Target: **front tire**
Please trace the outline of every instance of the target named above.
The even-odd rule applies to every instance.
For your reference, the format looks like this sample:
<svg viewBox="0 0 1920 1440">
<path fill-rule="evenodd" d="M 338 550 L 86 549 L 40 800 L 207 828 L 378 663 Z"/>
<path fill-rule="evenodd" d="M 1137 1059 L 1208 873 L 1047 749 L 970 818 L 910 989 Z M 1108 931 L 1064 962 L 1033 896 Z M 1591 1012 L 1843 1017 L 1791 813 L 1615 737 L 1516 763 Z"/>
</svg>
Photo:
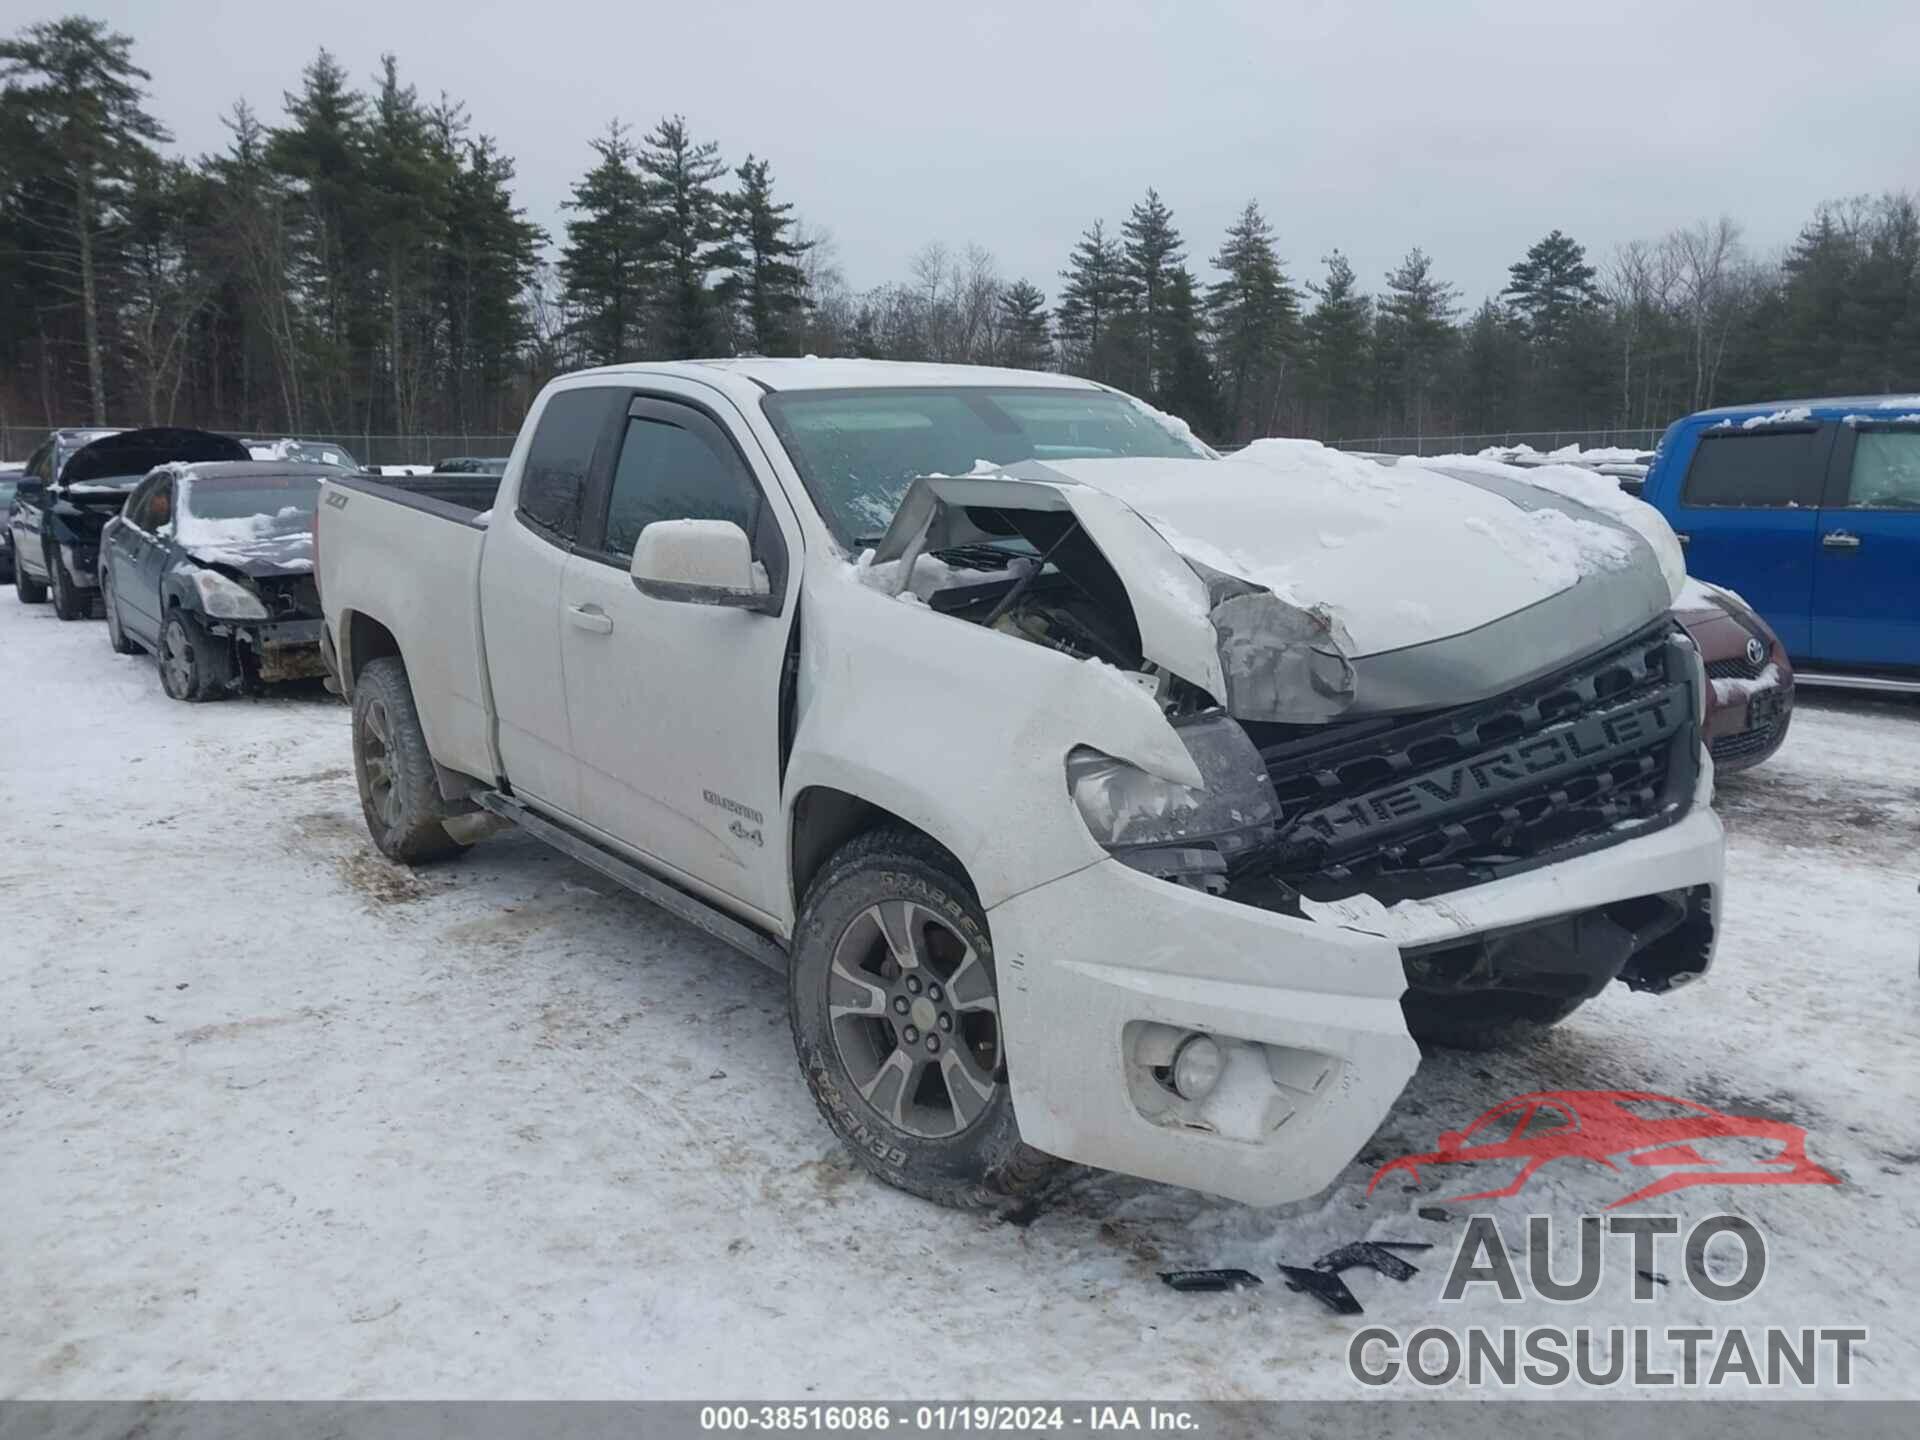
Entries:
<svg viewBox="0 0 1920 1440">
<path fill-rule="evenodd" d="M 161 635 L 161 643 L 156 658 L 164 691 L 172 698 L 184 702 L 199 702 L 223 696 L 231 687 L 234 676 L 230 646 L 210 634 L 193 617 L 176 608 L 169 611 Z"/>
<path fill-rule="evenodd" d="M 112 587 L 109 568 L 103 565 L 100 572 L 100 588 L 110 644 L 115 654 L 130 655 L 138 653 L 139 647 L 127 637 L 120 620 L 116 597 Z"/>
<path fill-rule="evenodd" d="M 354 683 L 352 732 L 355 773 L 367 826 L 377 848 L 391 860 L 412 865 L 458 853 L 466 848 L 448 834 L 443 823 L 447 814 L 403 662 L 396 657 L 382 657 L 369 662 Z"/>
<path fill-rule="evenodd" d="M 87 601 L 68 575 L 57 551 L 51 550 L 44 553 L 55 614 L 61 621 L 73 621 L 85 618 L 89 606 Z"/>
<path fill-rule="evenodd" d="M 927 837 L 903 828 L 884 828 L 856 838 L 836 853 L 809 888 L 796 931 L 789 981 L 790 1022 L 801 1067 L 824 1119 L 866 1168 L 887 1184 L 943 1205 L 970 1209 L 1007 1207 L 1046 1184 L 1062 1163 L 1022 1143 L 1009 1091 L 991 943 L 984 913 L 956 861 Z"/>
</svg>

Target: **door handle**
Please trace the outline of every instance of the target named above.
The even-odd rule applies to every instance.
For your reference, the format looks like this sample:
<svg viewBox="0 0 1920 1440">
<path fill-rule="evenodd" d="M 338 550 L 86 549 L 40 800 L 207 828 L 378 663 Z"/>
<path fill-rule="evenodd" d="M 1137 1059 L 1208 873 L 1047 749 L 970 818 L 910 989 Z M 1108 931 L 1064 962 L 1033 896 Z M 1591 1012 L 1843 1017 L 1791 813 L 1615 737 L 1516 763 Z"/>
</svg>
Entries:
<svg viewBox="0 0 1920 1440">
<path fill-rule="evenodd" d="M 568 608 L 568 618 L 575 627 L 595 634 L 610 634 L 614 628 L 612 619 L 596 606 L 573 606 Z"/>
<path fill-rule="evenodd" d="M 1843 531 L 1827 532 L 1822 539 L 1823 548 L 1838 550 L 1860 549 L 1862 542 L 1859 536 Z"/>
</svg>

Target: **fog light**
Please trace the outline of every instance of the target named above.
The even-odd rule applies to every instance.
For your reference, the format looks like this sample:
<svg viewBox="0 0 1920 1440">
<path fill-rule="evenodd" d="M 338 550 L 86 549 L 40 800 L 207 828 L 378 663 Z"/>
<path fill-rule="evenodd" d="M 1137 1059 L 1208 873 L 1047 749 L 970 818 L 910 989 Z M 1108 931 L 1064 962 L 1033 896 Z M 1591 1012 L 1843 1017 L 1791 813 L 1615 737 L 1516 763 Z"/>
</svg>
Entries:
<svg viewBox="0 0 1920 1440">
<path fill-rule="evenodd" d="M 1224 1068 L 1224 1056 L 1220 1045 L 1210 1036 L 1196 1033 L 1183 1041 L 1175 1056 L 1172 1068 L 1173 1089 L 1185 1100 L 1198 1101 L 1209 1095 L 1218 1083 Z"/>
</svg>

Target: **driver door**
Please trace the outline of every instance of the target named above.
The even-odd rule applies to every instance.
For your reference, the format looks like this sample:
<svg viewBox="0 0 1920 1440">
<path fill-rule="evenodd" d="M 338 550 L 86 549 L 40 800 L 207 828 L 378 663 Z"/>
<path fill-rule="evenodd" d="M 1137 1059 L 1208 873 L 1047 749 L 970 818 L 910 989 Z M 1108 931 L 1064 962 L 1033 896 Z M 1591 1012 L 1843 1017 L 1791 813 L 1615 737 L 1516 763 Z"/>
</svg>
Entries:
<svg viewBox="0 0 1920 1440">
<path fill-rule="evenodd" d="M 732 901 L 784 926 L 790 909 L 781 838 L 780 696 L 783 669 L 797 601 L 800 531 L 779 487 L 761 483 L 740 448 L 713 414 L 689 402 L 651 395 L 632 400 L 611 466 L 606 469 L 562 581 L 560 641 L 570 727 L 580 770 L 581 819 L 715 899 Z M 782 604 L 778 616 L 642 595 L 629 573 L 640 530 L 657 520 L 721 519 L 741 525 Z"/>
<path fill-rule="evenodd" d="M 170 514 L 173 488 L 172 475 L 151 476 L 131 497 L 118 523 L 108 527 L 104 557 L 121 626 L 131 638 L 156 644 L 159 627 L 159 586 L 167 542 L 159 532 Z"/>
</svg>

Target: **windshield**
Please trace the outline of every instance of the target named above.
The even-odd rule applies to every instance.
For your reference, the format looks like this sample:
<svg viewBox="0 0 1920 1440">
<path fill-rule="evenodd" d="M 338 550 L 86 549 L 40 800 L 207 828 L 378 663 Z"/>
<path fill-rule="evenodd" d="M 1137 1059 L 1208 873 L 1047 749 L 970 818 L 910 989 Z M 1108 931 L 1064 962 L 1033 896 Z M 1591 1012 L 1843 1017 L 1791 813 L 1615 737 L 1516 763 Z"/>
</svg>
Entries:
<svg viewBox="0 0 1920 1440">
<path fill-rule="evenodd" d="M 312 476 L 254 477 L 229 479 L 192 478 L 181 485 L 175 536 L 185 545 L 241 546 L 291 535 L 308 535 L 318 503 L 320 481 Z"/>
<path fill-rule="evenodd" d="M 1101 390 L 1058 387 L 1009 388 L 951 387 L 784 392 L 765 396 L 762 405 L 813 498 L 844 539 L 869 544 L 884 534 L 913 480 L 928 475 L 963 475 L 980 465 L 1005 466 L 1028 460 L 1128 457 L 1203 458 L 1208 454 L 1198 443 L 1180 435 L 1128 397 Z"/>
<path fill-rule="evenodd" d="M 16 485 L 16 481 L 12 478 L 0 478 L 0 507 L 4 507 L 10 504 L 14 496 Z"/>
</svg>

